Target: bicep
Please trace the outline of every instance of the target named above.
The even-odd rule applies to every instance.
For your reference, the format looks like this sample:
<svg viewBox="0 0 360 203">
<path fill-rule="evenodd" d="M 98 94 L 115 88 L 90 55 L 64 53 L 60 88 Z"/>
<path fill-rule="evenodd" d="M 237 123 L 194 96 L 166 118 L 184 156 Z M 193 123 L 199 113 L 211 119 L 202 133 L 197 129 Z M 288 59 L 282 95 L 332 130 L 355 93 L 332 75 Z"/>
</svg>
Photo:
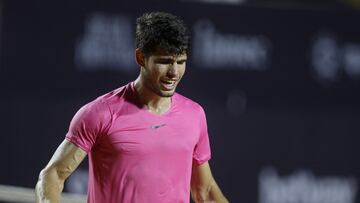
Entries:
<svg viewBox="0 0 360 203">
<path fill-rule="evenodd" d="M 206 187 L 209 185 L 213 182 L 213 178 L 210 167 L 208 162 L 207 161 L 203 163 L 199 165 L 200 164 L 193 164 L 192 170 L 191 183 L 192 187 Z"/>
<path fill-rule="evenodd" d="M 206 162 L 200 165 L 193 164 L 193 170 L 191 184 L 191 191 L 193 199 L 196 202 L 215 202 L 228 203 L 228 201 L 224 196 L 221 191 L 219 187 L 215 181 L 212 175 L 208 162 Z"/>
<path fill-rule="evenodd" d="M 85 157 L 86 156 L 86 152 L 72 143 L 65 139 L 59 146 L 53 155 L 45 169 L 55 169 L 61 179 L 66 179 L 79 165 Z"/>
</svg>

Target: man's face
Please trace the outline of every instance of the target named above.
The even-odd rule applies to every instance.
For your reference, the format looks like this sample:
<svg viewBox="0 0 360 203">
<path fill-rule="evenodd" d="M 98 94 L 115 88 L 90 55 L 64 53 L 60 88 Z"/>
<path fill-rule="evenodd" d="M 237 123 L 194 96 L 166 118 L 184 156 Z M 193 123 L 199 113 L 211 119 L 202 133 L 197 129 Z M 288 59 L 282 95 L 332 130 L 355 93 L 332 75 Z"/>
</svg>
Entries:
<svg viewBox="0 0 360 203">
<path fill-rule="evenodd" d="M 151 91 L 157 95 L 161 97 L 171 97 L 174 93 L 177 86 L 181 79 L 184 74 L 186 65 L 187 56 L 186 54 L 178 55 L 174 55 L 158 52 L 144 59 L 144 67 L 142 67 L 142 72 L 144 85 Z"/>
</svg>

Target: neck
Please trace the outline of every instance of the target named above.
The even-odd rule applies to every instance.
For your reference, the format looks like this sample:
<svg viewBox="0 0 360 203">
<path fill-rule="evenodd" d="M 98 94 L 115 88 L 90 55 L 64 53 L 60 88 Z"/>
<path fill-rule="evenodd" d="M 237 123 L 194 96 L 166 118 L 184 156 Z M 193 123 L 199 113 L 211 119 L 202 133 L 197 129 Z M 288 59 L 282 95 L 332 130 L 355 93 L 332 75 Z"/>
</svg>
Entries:
<svg viewBox="0 0 360 203">
<path fill-rule="evenodd" d="M 152 90 L 145 86 L 143 81 L 142 81 L 139 76 L 134 82 L 134 86 L 139 99 L 139 101 L 143 107 L 147 109 L 149 111 L 156 114 L 160 114 L 164 113 L 170 109 L 171 105 L 171 97 L 162 97 L 153 92 Z"/>
</svg>

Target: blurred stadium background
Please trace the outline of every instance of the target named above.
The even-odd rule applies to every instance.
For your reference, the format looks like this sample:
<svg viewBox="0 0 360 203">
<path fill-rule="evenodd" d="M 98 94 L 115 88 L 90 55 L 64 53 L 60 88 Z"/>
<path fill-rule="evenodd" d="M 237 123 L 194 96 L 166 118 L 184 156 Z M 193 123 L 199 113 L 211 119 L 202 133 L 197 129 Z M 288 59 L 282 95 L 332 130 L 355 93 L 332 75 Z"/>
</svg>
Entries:
<svg viewBox="0 0 360 203">
<path fill-rule="evenodd" d="M 360 0 L 177 0 L 89 1 L 0 0 L 0 86 L 1 90 L 0 109 L 1 136 L 0 149 L 0 202 L 34 202 L 33 190 L 40 170 L 44 167 L 67 131 L 70 120 L 79 107 L 100 95 L 125 84 L 137 76 L 138 69 L 133 60 L 135 19 L 145 11 L 167 11 L 183 17 L 192 32 L 192 48 L 186 74 L 178 90 L 203 105 L 207 113 L 213 153 L 211 163 L 214 175 L 226 196 L 234 203 L 359 203 L 360 158 Z M 87 185 L 87 165 L 86 160 L 66 183 L 63 202 L 82 202 Z"/>
</svg>

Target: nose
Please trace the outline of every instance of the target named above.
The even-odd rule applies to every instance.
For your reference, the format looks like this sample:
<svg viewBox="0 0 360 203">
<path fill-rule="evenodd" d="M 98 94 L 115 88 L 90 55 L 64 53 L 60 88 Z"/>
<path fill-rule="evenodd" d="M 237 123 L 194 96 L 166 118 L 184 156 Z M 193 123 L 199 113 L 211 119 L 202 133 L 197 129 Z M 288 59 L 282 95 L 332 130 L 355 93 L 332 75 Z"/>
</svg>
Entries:
<svg viewBox="0 0 360 203">
<path fill-rule="evenodd" d="M 171 78 L 175 78 L 178 77 L 179 73 L 179 68 L 177 63 L 176 62 L 170 65 L 169 66 L 167 73 L 167 77 Z"/>
</svg>

